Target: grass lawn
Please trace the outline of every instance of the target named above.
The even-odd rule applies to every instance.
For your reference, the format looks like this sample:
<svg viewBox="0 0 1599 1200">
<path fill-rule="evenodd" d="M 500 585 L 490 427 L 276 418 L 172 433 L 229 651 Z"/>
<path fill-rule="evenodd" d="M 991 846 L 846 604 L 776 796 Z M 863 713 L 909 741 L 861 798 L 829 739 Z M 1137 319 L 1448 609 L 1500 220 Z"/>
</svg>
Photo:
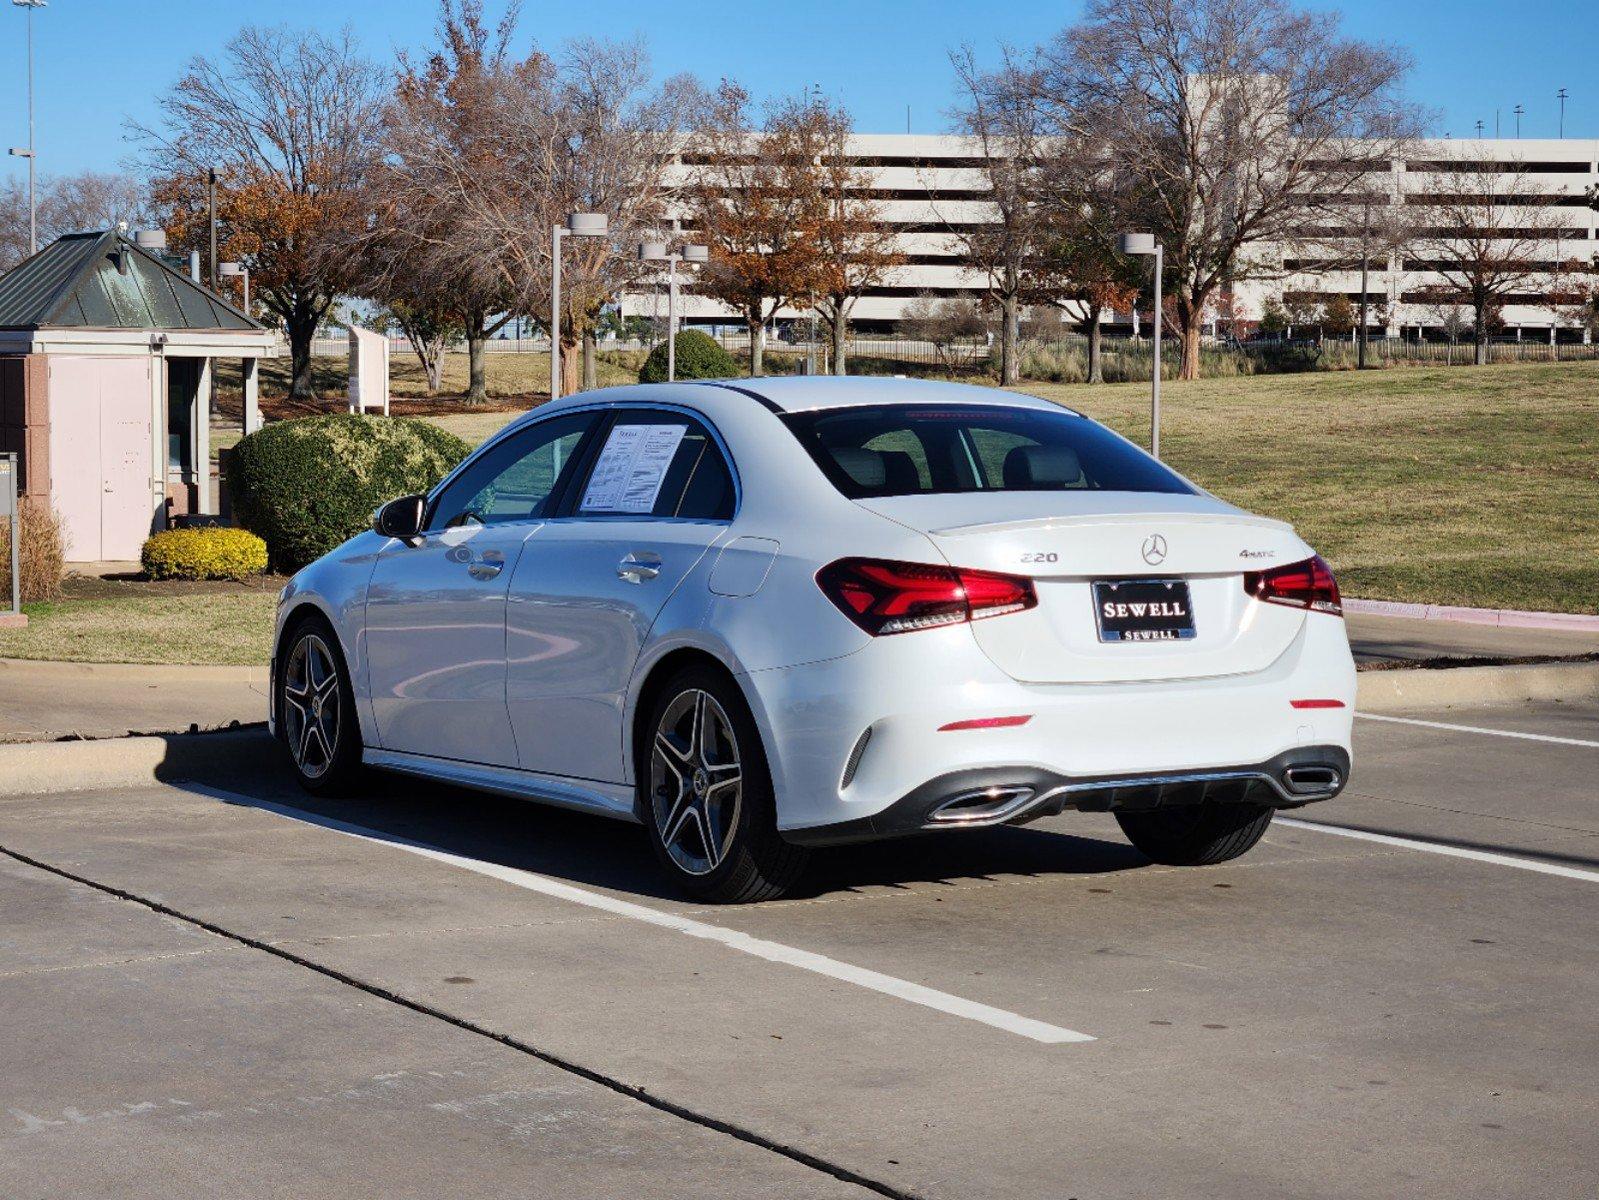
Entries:
<svg viewBox="0 0 1599 1200">
<path fill-rule="evenodd" d="M 1346 594 L 1368 598 L 1500 608 L 1599 613 L 1599 362 L 1249 376 L 1163 384 L 1163 455 L 1170 464 L 1205 488 L 1249 510 L 1287 520 L 1334 565 Z M 1028 384 L 1018 389 L 1075 407 L 1147 446 L 1149 432 L 1149 385 Z M 517 414 L 464 412 L 429 418 L 476 444 Z"/>
<path fill-rule="evenodd" d="M 1247 509 L 1289 520 L 1331 562 L 1347 595 L 1394 600 L 1575 612 L 1599 612 L 1599 363 L 1311 373 L 1207 380 L 1163 385 L 1162 454 L 1171 465 L 1211 491 Z M 1148 385 L 1030 385 L 1020 389 L 1073 406 L 1147 446 Z"/>
<path fill-rule="evenodd" d="M 60 601 L 24 605 L 30 624 L 22 630 L 0 630 L 0 658 L 120 663 L 257 665 L 269 658 L 275 601 L 282 579 L 266 579 L 248 584 L 159 584 L 74 578 L 69 578 Z"/>
</svg>

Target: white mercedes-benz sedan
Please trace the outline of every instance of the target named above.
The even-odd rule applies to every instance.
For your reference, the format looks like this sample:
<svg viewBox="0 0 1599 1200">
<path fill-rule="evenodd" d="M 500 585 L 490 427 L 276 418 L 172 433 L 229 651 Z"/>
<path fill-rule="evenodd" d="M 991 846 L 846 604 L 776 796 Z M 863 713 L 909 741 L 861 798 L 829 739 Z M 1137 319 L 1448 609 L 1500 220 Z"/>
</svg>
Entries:
<svg viewBox="0 0 1599 1200">
<path fill-rule="evenodd" d="M 1162 864 L 1211 864 L 1238 856 L 1258 842 L 1276 810 L 1334 797 L 1348 780 L 1355 673 L 1332 572 L 1285 522 L 1249 514 L 1208 494 L 1103 425 L 1043 399 L 983 388 L 897 379 L 799 377 L 621 387 L 564 398 L 511 423 L 432 490 L 385 504 L 366 531 L 296 575 L 281 594 L 273 662 L 272 721 L 307 789 L 321 793 L 349 787 L 363 767 L 377 767 L 643 823 L 665 869 L 687 893 L 713 901 L 777 897 L 797 879 L 809 847 L 1028 821 L 1067 810 L 1110 811 L 1135 847 Z"/>
</svg>

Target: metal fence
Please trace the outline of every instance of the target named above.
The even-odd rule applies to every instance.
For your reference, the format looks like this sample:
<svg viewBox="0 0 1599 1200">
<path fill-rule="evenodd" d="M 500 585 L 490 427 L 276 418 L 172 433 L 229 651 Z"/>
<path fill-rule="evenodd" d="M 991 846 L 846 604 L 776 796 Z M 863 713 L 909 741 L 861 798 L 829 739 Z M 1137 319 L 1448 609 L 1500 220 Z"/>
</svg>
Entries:
<svg viewBox="0 0 1599 1200">
<path fill-rule="evenodd" d="M 997 373 L 999 346 L 983 337 L 940 341 L 864 333 L 846 340 L 846 363 L 851 373 L 979 375 Z M 1263 340 L 1235 343 L 1207 337 L 1202 344 L 1202 373 L 1226 375 L 1354 367 L 1358 359 L 1358 346 L 1347 338 Z M 1017 344 L 1023 378 L 1068 382 L 1087 377 L 1088 339 L 1084 334 L 1072 333 L 1046 339 L 1022 337 Z M 1473 343 L 1373 337 L 1368 343 L 1368 363 L 1379 366 L 1470 365 L 1475 361 Z M 1486 345 L 1489 364 L 1599 361 L 1599 343 L 1498 339 Z M 763 352 L 765 370 L 774 374 L 831 371 L 831 341 L 773 337 L 766 340 Z M 1152 343 L 1148 337 L 1106 337 L 1100 342 L 1104 375 L 1109 381 L 1148 379 L 1152 368 Z M 495 338 L 484 343 L 488 355 L 548 354 L 547 338 Z M 751 342 L 747 332 L 722 329 L 713 337 L 737 361 L 749 363 Z M 311 346 L 315 356 L 345 357 L 349 347 L 345 338 L 317 338 Z M 599 343 L 602 352 L 649 351 L 655 342 L 613 339 Z M 1175 336 L 1163 344 L 1163 371 L 1174 372 L 1179 357 Z M 392 356 L 411 356 L 411 347 L 404 338 L 390 338 Z M 465 343 L 450 347 L 451 353 L 465 353 Z"/>
</svg>

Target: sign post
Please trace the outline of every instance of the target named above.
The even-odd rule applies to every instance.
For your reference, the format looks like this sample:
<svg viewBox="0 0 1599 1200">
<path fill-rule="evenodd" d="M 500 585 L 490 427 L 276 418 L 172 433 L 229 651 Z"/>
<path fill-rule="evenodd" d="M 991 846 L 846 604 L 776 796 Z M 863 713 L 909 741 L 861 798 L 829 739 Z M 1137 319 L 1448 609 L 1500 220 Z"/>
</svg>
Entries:
<svg viewBox="0 0 1599 1200">
<path fill-rule="evenodd" d="M 10 611 L 0 613 L 0 629 L 26 627 L 27 619 L 20 606 L 20 508 L 17 489 L 18 455 L 12 451 L 0 455 L 0 517 L 6 520 L 9 532 L 10 596 Z"/>
</svg>

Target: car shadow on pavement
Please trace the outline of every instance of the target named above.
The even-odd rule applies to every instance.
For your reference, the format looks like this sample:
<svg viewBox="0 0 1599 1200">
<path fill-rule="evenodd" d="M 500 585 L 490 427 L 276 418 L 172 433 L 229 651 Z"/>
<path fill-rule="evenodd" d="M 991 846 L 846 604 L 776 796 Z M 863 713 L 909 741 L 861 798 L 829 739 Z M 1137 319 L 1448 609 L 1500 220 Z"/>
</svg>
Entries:
<svg viewBox="0 0 1599 1200">
<path fill-rule="evenodd" d="M 297 811 L 318 824 L 343 823 L 369 836 L 421 844 L 453 854 L 564 880 L 652 898 L 680 901 L 685 898 L 664 879 L 642 827 L 610 819 L 376 771 L 361 794 L 339 799 L 308 796 L 294 782 L 285 764 L 280 770 L 253 771 L 245 782 L 236 773 L 197 771 L 175 784 L 229 803 L 273 809 L 292 819 Z M 790 898 L 808 898 L 863 888 L 980 882 L 998 876 L 1090 875 L 1148 866 L 1149 860 L 1126 844 L 1034 827 L 1002 827 L 819 850 Z"/>
</svg>

